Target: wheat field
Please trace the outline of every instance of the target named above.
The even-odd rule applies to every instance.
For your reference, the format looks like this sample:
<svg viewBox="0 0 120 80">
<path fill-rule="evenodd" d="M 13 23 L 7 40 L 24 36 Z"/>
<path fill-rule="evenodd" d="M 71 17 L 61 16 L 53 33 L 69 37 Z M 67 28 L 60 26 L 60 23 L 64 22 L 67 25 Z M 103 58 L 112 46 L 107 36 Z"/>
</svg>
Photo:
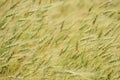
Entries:
<svg viewBox="0 0 120 80">
<path fill-rule="evenodd" d="M 0 0 L 0 80 L 120 80 L 120 0 Z"/>
</svg>

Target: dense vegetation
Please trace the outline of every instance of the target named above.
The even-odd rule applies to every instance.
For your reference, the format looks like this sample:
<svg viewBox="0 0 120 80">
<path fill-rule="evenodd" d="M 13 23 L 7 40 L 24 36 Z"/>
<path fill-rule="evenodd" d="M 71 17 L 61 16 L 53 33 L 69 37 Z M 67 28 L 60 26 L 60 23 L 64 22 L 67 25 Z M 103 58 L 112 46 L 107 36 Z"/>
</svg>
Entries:
<svg viewBox="0 0 120 80">
<path fill-rule="evenodd" d="M 120 80 L 120 0 L 0 0 L 0 80 Z"/>
</svg>

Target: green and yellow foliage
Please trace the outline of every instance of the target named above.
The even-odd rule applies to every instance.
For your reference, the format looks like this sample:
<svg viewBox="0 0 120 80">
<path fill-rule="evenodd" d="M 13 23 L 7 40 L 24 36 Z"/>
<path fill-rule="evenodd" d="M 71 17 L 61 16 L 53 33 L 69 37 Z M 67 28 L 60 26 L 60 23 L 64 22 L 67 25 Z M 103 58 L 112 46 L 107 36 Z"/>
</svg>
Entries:
<svg viewBox="0 0 120 80">
<path fill-rule="evenodd" d="M 120 0 L 0 0 L 0 80 L 120 80 Z"/>
</svg>

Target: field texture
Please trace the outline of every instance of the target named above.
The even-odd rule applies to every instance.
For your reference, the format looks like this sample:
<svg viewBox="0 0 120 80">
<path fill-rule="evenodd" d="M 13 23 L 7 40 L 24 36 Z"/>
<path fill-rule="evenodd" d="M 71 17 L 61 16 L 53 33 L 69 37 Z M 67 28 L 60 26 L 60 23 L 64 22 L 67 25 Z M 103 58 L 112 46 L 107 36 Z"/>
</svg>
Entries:
<svg viewBox="0 0 120 80">
<path fill-rule="evenodd" d="M 120 0 L 0 0 L 0 80 L 120 80 Z"/>
</svg>

